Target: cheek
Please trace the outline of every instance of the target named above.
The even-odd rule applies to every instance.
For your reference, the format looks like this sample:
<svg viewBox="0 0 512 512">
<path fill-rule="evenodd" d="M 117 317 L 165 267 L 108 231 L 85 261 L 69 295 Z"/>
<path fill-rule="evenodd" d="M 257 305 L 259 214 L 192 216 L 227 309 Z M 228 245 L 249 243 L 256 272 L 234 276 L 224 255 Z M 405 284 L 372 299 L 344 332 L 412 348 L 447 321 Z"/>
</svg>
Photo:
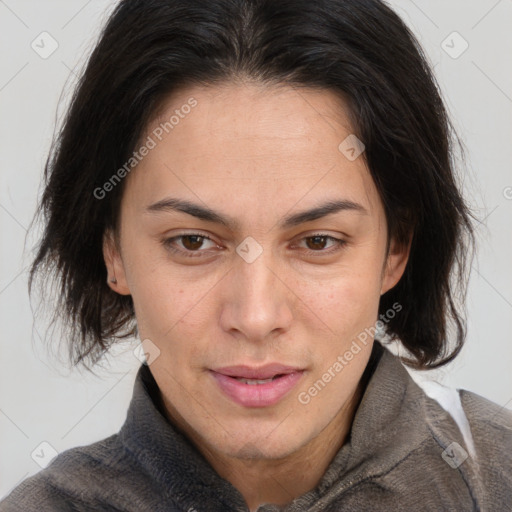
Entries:
<svg viewBox="0 0 512 512">
<path fill-rule="evenodd" d="M 149 338 L 163 351 L 172 349 L 173 353 L 201 351 L 201 341 L 209 331 L 212 314 L 210 295 L 215 288 L 215 284 L 218 279 L 215 275 L 205 276 L 201 279 L 187 279 L 184 272 L 174 269 L 170 273 L 171 266 L 161 262 L 151 262 L 140 254 L 134 260 L 130 268 L 130 284 L 137 322 L 141 339 Z M 194 344 L 182 341 L 194 339 Z"/>
<path fill-rule="evenodd" d="M 296 283 L 298 294 L 311 312 L 311 321 L 315 324 L 321 324 L 334 335 L 346 339 L 357 330 L 374 323 L 378 312 L 378 306 L 380 295 L 380 270 L 377 265 L 361 259 L 358 265 L 348 266 L 337 273 L 333 273 L 330 278 L 314 284 L 303 282 Z"/>
<path fill-rule="evenodd" d="M 199 328 L 198 319 L 205 317 L 204 308 L 201 303 L 201 294 L 199 290 L 191 289 L 184 290 L 179 283 L 163 280 L 156 282 L 147 279 L 144 283 L 138 285 L 133 297 L 139 329 L 147 332 L 146 337 L 150 334 L 157 338 L 172 338 L 174 331 L 193 330 Z"/>
</svg>

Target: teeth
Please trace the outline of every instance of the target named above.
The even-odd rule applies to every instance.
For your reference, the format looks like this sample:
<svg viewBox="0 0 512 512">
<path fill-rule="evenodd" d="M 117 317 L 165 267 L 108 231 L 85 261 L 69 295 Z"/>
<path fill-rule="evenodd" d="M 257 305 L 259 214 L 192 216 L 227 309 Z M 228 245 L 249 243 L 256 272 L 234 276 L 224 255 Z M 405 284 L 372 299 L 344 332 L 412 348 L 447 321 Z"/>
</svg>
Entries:
<svg viewBox="0 0 512 512">
<path fill-rule="evenodd" d="M 255 385 L 268 383 L 273 381 L 277 376 L 274 377 L 260 380 L 261 379 L 253 379 L 237 378 L 238 381 L 249 385 Z"/>
</svg>

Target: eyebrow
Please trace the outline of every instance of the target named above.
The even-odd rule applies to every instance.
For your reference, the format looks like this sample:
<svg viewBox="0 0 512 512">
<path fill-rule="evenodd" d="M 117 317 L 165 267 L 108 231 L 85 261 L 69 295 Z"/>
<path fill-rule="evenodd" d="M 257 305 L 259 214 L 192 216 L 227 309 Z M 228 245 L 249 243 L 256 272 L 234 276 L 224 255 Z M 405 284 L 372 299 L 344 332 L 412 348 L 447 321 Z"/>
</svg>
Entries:
<svg viewBox="0 0 512 512">
<path fill-rule="evenodd" d="M 240 223 L 232 217 L 226 216 L 207 207 L 182 199 L 167 197 L 152 204 L 146 208 L 146 212 L 153 213 L 179 211 L 209 222 L 216 223 L 224 226 L 233 231 L 240 229 Z M 301 224 L 319 219 L 329 215 L 344 211 L 351 211 L 363 215 L 369 215 L 367 209 L 360 204 L 346 199 L 333 199 L 313 208 L 287 216 L 278 226 L 282 229 L 290 228 Z"/>
</svg>

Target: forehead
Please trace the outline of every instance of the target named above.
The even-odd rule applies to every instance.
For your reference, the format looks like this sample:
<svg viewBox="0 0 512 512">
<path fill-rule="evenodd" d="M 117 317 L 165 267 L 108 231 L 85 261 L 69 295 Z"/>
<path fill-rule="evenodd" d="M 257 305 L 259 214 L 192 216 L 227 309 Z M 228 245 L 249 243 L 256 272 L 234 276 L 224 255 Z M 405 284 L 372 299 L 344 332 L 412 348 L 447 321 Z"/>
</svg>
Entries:
<svg viewBox="0 0 512 512">
<path fill-rule="evenodd" d="M 277 148 L 283 150 L 283 140 L 287 145 L 296 142 L 302 145 L 307 140 L 325 147 L 331 140 L 324 140 L 327 133 L 336 140 L 343 133 L 350 134 L 354 132 L 349 116 L 348 106 L 341 95 L 326 89 L 315 89 L 284 84 L 269 85 L 251 82 L 243 84 L 228 83 L 212 86 L 194 86 L 177 90 L 159 105 L 156 118 L 149 123 L 146 131 L 146 135 L 160 128 L 164 130 L 163 136 L 173 137 L 176 143 L 191 139 L 194 135 L 205 143 L 210 139 L 227 144 L 231 154 L 236 155 L 236 147 L 244 151 L 253 148 L 260 153 L 263 148 L 256 143 L 262 140 L 265 148 Z M 186 108 L 194 99 L 197 105 L 191 109 Z M 246 144 L 241 143 L 244 138 L 248 139 Z"/>
<path fill-rule="evenodd" d="M 329 193 L 339 192 L 337 196 L 362 203 L 370 211 L 374 206 L 376 190 L 362 155 L 351 160 L 343 150 L 343 142 L 354 135 L 347 106 L 341 96 L 329 90 L 298 87 L 287 85 L 272 86 L 252 84 L 226 84 L 208 87 L 196 86 L 181 89 L 170 96 L 161 104 L 156 115 L 148 125 L 140 144 L 151 140 L 152 148 L 129 177 L 134 183 L 130 190 L 147 203 L 161 200 L 166 193 L 219 205 L 219 197 L 243 208 L 266 204 L 272 211 L 277 205 L 290 206 L 300 201 L 304 207 L 308 195 L 313 200 Z"/>
</svg>

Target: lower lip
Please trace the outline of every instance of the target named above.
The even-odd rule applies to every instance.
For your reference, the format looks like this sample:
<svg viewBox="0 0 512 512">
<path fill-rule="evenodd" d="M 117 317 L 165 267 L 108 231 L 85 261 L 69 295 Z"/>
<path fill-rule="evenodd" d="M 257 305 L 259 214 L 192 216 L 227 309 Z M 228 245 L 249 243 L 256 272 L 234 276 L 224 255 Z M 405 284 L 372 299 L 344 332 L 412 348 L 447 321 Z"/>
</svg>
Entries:
<svg viewBox="0 0 512 512">
<path fill-rule="evenodd" d="M 302 371 L 293 372 L 279 377 L 268 383 L 251 385 L 241 382 L 235 378 L 231 377 L 212 371 L 212 374 L 222 391 L 235 402 L 240 405 L 247 407 L 265 407 L 273 405 L 280 401 L 288 392 L 295 387 L 302 376 Z"/>
</svg>

